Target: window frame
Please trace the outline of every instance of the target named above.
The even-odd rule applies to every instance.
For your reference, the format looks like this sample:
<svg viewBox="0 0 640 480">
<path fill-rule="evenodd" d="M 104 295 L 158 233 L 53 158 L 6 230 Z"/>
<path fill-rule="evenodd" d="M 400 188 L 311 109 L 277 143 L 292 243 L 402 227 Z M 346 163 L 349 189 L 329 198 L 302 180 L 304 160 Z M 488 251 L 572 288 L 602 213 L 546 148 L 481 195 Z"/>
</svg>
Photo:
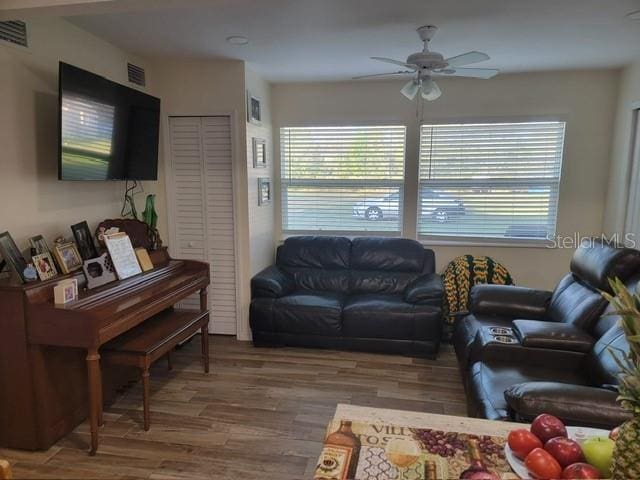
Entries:
<svg viewBox="0 0 640 480">
<path fill-rule="evenodd" d="M 418 125 L 417 193 L 416 198 L 417 211 L 416 218 L 416 239 L 424 245 L 443 246 L 474 246 L 524 248 L 558 248 L 552 239 L 558 236 L 558 227 L 561 213 L 562 175 L 565 163 L 565 155 L 569 122 L 567 115 L 541 115 L 537 116 L 491 116 L 441 117 L 434 118 L 423 121 Z M 450 124 L 457 124 L 528 123 L 531 122 L 564 122 L 564 134 L 560 156 L 560 169 L 558 179 L 558 197 L 554 233 L 552 238 L 521 238 L 513 237 L 507 238 L 476 236 L 428 235 L 420 233 L 419 213 L 421 200 L 420 195 L 421 182 L 420 175 L 422 132 L 423 126 Z"/>
<path fill-rule="evenodd" d="M 407 160 L 409 132 L 410 128 L 406 122 L 396 118 L 391 119 L 371 119 L 359 121 L 354 120 L 344 121 L 330 121 L 296 122 L 279 125 L 277 131 L 277 142 L 278 160 L 274 173 L 277 196 L 275 200 L 278 206 L 278 218 L 280 229 L 280 237 L 284 239 L 295 236 L 302 235 L 331 236 L 341 236 L 352 238 L 363 236 L 404 237 L 404 219 L 406 211 Z M 284 186 L 282 180 L 282 169 L 284 158 L 282 151 L 282 131 L 289 128 L 334 128 L 361 127 L 404 127 L 404 140 L 403 171 L 402 179 L 398 181 L 400 197 L 402 201 L 398 223 L 398 229 L 393 231 L 383 230 L 338 230 L 286 229 L 285 222 L 286 217 L 283 206 L 283 197 Z"/>
</svg>

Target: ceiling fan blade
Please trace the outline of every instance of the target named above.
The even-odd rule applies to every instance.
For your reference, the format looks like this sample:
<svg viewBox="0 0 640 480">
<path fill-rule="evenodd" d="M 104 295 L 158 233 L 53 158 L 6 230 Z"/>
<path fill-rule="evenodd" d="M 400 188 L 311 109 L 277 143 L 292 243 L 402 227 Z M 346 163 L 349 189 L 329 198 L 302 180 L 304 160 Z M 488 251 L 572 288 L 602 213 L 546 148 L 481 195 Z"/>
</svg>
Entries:
<svg viewBox="0 0 640 480">
<path fill-rule="evenodd" d="M 456 68 L 454 69 L 450 69 L 439 71 L 434 72 L 434 75 L 440 76 L 451 77 L 464 77 L 484 79 L 489 79 L 495 76 L 500 72 L 496 69 L 463 68 Z"/>
<path fill-rule="evenodd" d="M 389 76 L 400 75 L 413 74 L 416 72 L 407 70 L 408 71 L 401 71 L 385 73 L 376 74 L 364 75 L 353 77 L 351 78 L 354 80 L 370 78 L 375 77 Z"/>
<path fill-rule="evenodd" d="M 488 60 L 491 58 L 486 54 L 481 52 L 476 51 L 472 51 L 460 55 L 449 58 L 445 60 L 449 66 L 456 67 L 468 65 Z"/>
<path fill-rule="evenodd" d="M 419 68 L 415 65 L 410 64 L 392 59 L 383 57 L 371 57 L 371 59 L 387 63 L 389 63 L 402 66 L 414 70 L 414 71 L 418 69 Z"/>
<path fill-rule="evenodd" d="M 420 89 L 421 84 L 417 80 L 413 79 L 403 86 L 401 92 L 404 96 L 410 100 L 414 99 Z"/>
<path fill-rule="evenodd" d="M 422 98 L 428 101 L 432 101 L 438 99 L 442 94 L 442 93 L 438 85 L 433 80 L 429 79 L 428 81 L 424 81 L 422 85 L 422 90 L 421 94 Z"/>
</svg>

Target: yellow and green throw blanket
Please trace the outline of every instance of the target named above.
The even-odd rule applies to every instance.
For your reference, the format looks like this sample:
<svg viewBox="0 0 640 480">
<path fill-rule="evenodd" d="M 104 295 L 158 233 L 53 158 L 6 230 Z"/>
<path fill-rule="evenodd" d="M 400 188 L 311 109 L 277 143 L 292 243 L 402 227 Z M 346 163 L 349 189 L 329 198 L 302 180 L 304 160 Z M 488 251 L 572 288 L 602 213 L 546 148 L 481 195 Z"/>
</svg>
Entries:
<svg viewBox="0 0 640 480">
<path fill-rule="evenodd" d="M 446 334 L 450 335 L 453 328 L 456 315 L 468 311 L 470 290 L 476 284 L 489 284 L 512 285 L 514 282 L 508 270 L 501 264 L 486 256 L 463 255 L 456 258 L 449 263 L 442 275 L 444 285 L 445 295 L 443 310 Z"/>
</svg>

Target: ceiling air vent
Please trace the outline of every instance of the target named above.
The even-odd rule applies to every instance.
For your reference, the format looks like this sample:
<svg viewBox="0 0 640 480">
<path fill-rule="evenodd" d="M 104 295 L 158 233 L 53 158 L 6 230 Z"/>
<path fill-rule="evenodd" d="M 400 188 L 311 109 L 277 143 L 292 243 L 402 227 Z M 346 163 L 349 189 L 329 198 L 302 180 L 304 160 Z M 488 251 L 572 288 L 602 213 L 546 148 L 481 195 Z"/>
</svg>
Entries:
<svg viewBox="0 0 640 480">
<path fill-rule="evenodd" d="M 28 47 L 26 22 L 15 20 L 13 21 L 0 21 L 0 40 L 9 42 L 13 44 Z"/>
<path fill-rule="evenodd" d="M 127 64 L 128 74 L 128 80 L 132 83 L 144 87 L 146 84 L 146 78 L 145 71 L 143 68 L 130 63 Z"/>
</svg>

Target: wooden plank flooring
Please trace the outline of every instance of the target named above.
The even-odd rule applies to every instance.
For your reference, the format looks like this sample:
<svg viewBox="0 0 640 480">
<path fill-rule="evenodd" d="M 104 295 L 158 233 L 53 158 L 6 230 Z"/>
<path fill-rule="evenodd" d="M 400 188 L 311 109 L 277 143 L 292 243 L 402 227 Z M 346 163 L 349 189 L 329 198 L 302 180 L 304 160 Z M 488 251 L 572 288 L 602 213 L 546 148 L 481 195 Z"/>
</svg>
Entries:
<svg viewBox="0 0 640 480">
<path fill-rule="evenodd" d="M 206 376 L 201 370 L 199 349 L 200 341 L 196 338 L 172 356 L 174 368 L 170 373 L 162 360 L 152 369 L 151 430 L 146 433 L 142 427 L 142 404 L 140 383 L 133 386 L 105 411 L 105 425 L 101 430 L 100 447 L 96 457 L 89 457 L 86 452 L 89 440 L 88 423 L 84 423 L 46 452 L 28 452 L 0 449 L 0 457 L 10 460 L 16 478 L 194 479 L 298 480 L 312 477 L 327 424 L 333 416 L 338 403 L 465 416 L 465 399 L 453 352 L 446 348 L 437 361 L 367 353 L 285 348 L 275 349 L 256 348 L 228 337 L 212 336 L 212 372 Z"/>
</svg>

